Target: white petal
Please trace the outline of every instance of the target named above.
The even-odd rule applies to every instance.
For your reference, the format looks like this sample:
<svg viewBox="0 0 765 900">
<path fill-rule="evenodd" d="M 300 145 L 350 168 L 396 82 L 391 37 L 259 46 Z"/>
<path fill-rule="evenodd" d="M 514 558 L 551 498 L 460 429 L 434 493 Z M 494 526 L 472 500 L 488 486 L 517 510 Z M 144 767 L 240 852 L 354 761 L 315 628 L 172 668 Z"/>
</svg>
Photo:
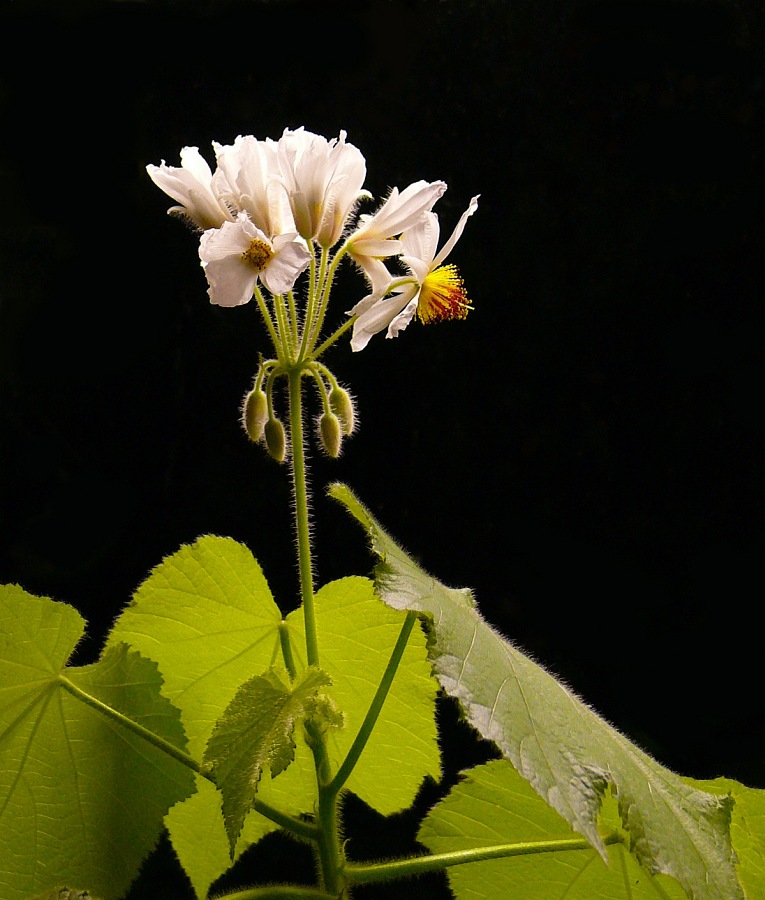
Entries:
<svg viewBox="0 0 765 900">
<path fill-rule="evenodd" d="M 311 255 L 302 242 L 294 240 L 284 244 L 278 251 L 260 276 L 261 280 L 272 294 L 279 294 L 291 290 L 298 276 L 306 267 L 311 259 Z"/>
<path fill-rule="evenodd" d="M 435 269 L 442 263 L 451 251 L 462 234 L 467 220 L 477 209 L 480 195 L 476 195 L 472 199 L 467 209 L 463 214 L 457 224 L 451 236 L 444 245 L 441 250 L 433 261 L 432 268 Z"/>
<path fill-rule="evenodd" d="M 433 261 L 437 249 L 440 230 L 438 216 L 432 212 L 426 212 L 418 222 L 404 232 L 400 237 L 404 256 L 415 257 L 429 264 Z"/>
<path fill-rule="evenodd" d="M 233 256 L 240 257 L 250 246 L 253 239 L 268 241 L 264 233 L 257 228 L 245 217 L 240 214 L 236 222 L 224 222 L 220 228 L 205 231 L 200 241 L 199 254 L 203 266 L 210 262 Z"/>
<path fill-rule="evenodd" d="M 252 297 L 257 280 L 258 274 L 253 268 L 242 261 L 241 257 L 230 256 L 222 258 L 215 259 L 205 264 L 204 269 L 209 286 L 208 292 L 211 303 L 225 307 L 234 307 L 248 302 Z"/>
<path fill-rule="evenodd" d="M 386 334 L 386 338 L 394 338 L 398 336 L 400 332 L 404 330 L 412 320 L 417 309 L 419 292 L 401 312 L 391 321 Z"/>
<path fill-rule="evenodd" d="M 365 347 L 372 335 L 390 327 L 392 322 L 414 301 L 416 309 L 416 296 L 418 292 L 418 287 L 414 285 L 409 287 L 402 292 L 378 301 L 365 310 L 354 323 L 351 344 L 352 350 L 357 351 Z M 401 328 L 406 327 L 409 321 L 401 326 Z"/>
</svg>

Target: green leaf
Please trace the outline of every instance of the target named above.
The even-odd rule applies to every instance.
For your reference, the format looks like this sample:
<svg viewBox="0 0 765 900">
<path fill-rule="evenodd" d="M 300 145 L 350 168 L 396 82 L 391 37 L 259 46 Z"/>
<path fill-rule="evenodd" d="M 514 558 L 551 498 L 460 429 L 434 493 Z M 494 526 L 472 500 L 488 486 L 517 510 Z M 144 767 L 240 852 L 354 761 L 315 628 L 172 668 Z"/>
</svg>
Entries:
<svg viewBox="0 0 765 900">
<path fill-rule="evenodd" d="M 506 900 L 550 900 L 554 897 L 576 900 L 686 900 L 687 895 L 676 881 L 664 875 L 653 876 L 643 869 L 622 843 L 610 843 L 607 848 L 608 865 L 592 847 L 537 853 L 526 853 L 448 868 L 449 884 L 456 898 L 502 898 Z M 444 853 L 503 844 L 530 844 L 557 839 L 570 840 L 578 837 L 558 813 L 545 803 L 507 760 L 497 760 L 462 773 L 463 778 L 428 815 L 421 826 L 417 839 L 433 853 Z M 600 834 L 629 839 L 622 833 L 617 801 L 606 794 L 599 820 Z"/>
<path fill-rule="evenodd" d="M 176 553 L 154 569 L 116 625 L 109 640 L 123 640 L 157 662 L 165 680 L 164 690 L 180 710 L 193 754 L 200 760 L 214 726 L 242 684 L 281 661 L 279 626 L 282 620 L 258 565 L 246 547 L 230 539 L 205 537 Z M 363 720 L 400 630 L 405 615 L 389 609 L 375 596 L 369 579 L 346 579 L 320 589 L 315 599 L 322 667 L 333 679 L 325 711 L 328 725 L 339 725 L 333 706 L 343 712 L 347 726 L 328 731 L 328 752 L 333 766 L 341 764 Z M 435 713 L 436 684 L 431 675 L 422 631 L 413 632 L 375 731 L 347 786 L 384 815 L 410 806 L 425 775 L 440 776 Z M 212 883 L 230 867 L 229 843 L 224 824 L 221 793 L 203 779 L 197 779 L 198 794 L 174 806 L 165 820 L 172 844 L 199 897 L 205 897 Z M 312 753 L 296 729 L 294 763 L 274 780 L 266 768 L 258 786 L 258 798 L 292 815 L 313 811 L 316 795 L 316 778 Z M 277 827 L 253 810 L 247 815 L 237 846 L 237 855 Z M 296 609 L 288 618 L 286 626 L 298 669 L 306 669 L 303 612 Z"/>
<path fill-rule="evenodd" d="M 184 802 L 176 804 L 169 812 L 165 820 L 175 853 L 191 882 L 196 895 L 201 900 L 205 899 L 213 882 L 232 866 L 229 844 L 223 820 L 221 792 L 210 782 L 200 776 L 197 780 L 197 793 Z M 278 828 L 274 823 L 253 811 L 246 819 L 237 847 L 237 858 L 250 846 Z"/>
<path fill-rule="evenodd" d="M 435 718 L 436 685 L 427 656 L 425 637 L 420 628 L 415 628 L 410 637 L 381 713 L 357 766 L 345 786 L 384 816 L 399 812 L 412 804 L 425 776 L 440 779 L 440 759 Z M 327 735 L 328 754 L 334 769 L 342 763 L 365 717 L 382 677 L 406 615 L 387 608 L 374 593 L 372 582 L 368 578 L 348 577 L 329 583 L 316 592 L 315 606 L 321 665 L 332 677 L 332 685 L 329 694 L 343 714 L 346 727 L 332 729 Z M 297 666 L 306 667 L 302 610 L 297 610 L 286 617 Z"/>
<path fill-rule="evenodd" d="M 277 628 L 282 618 L 259 565 L 246 546 L 231 539 L 206 535 L 190 545 L 185 545 L 155 568 L 137 590 L 130 604 L 117 620 L 109 638 L 109 643 L 123 641 L 157 663 L 164 678 L 163 692 L 180 709 L 189 742 L 189 752 L 196 760 L 201 758 L 215 723 L 245 680 L 281 662 Z"/>
<path fill-rule="evenodd" d="M 160 694 L 161 678 L 154 663 L 121 645 L 111 649 L 94 665 L 66 668 L 66 662 L 84 630 L 84 620 L 71 606 L 31 595 L 14 585 L 0 587 L 0 811 L 0 895 L 5 900 L 21 900 L 67 883 L 83 885 L 106 900 L 114 900 L 124 894 L 161 833 L 163 816 L 174 802 L 190 795 L 193 788 L 193 774 L 165 753 L 66 689 L 69 684 L 183 750 L 185 741 L 177 710 Z"/>
<path fill-rule="evenodd" d="M 291 684 L 285 671 L 281 677 L 275 668 L 252 678 L 241 687 L 215 726 L 205 753 L 204 762 L 211 767 L 223 797 L 222 809 L 232 858 L 244 820 L 252 805 L 263 770 L 267 766 L 273 776 L 280 775 L 294 759 L 295 745 L 292 737 L 296 720 L 305 714 L 306 703 L 331 681 L 326 673 L 315 667 L 309 667 Z"/>
<path fill-rule="evenodd" d="M 83 891 L 75 889 L 70 889 L 65 886 L 58 888 L 58 887 L 29 899 L 32 900 L 99 900 L 93 896 L 87 891 Z"/>
<path fill-rule="evenodd" d="M 740 880 L 748 900 L 765 900 L 765 790 L 750 788 L 732 779 L 718 778 L 713 780 L 703 781 L 685 780 L 690 784 L 716 795 L 730 795 L 734 801 L 731 828 L 733 847 L 737 857 L 737 868 Z"/>
<path fill-rule="evenodd" d="M 743 895 L 736 874 L 729 833 L 732 799 L 703 792 L 683 782 L 618 733 L 569 690 L 490 627 L 481 617 L 470 591 L 449 589 L 420 569 L 385 532 L 346 486 L 335 484 L 329 491 L 366 528 L 372 549 L 381 559 L 375 570 L 376 587 L 383 600 L 394 608 L 419 610 L 430 625 L 430 658 L 443 689 L 458 700 L 465 716 L 483 737 L 492 740 L 540 795 L 606 859 L 608 854 L 597 830 L 598 814 L 607 786 L 618 796 L 620 816 L 630 837 L 631 850 L 648 871 L 674 876 L 691 896 L 708 900 L 739 900 Z"/>
</svg>

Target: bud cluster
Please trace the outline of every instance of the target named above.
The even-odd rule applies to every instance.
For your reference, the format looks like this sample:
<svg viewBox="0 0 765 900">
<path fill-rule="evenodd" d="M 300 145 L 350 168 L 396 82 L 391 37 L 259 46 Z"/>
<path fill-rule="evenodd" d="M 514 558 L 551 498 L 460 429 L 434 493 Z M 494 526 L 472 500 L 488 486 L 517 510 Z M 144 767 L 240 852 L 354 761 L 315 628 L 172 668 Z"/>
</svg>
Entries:
<svg viewBox="0 0 765 900">
<path fill-rule="evenodd" d="M 286 431 L 283 423 L 274 411 L 273 394 L 274 385 L 279 375 L 285 375 L 276 360 L 269 360 L 261 363 L 253 386 L 244 397 L 241 413 L 242 426 L 250 439 L 255 443 L 263 443 L 271 457 L 280 462 L 285 461 L 288 451 Z M 339 457 L 344 439 L 354 432 L 357 421 L 355 403 L 348 390 L 341 386 L 330 370 L 323 364 L 313 362 L 306 367 L 306 373 L 312 377 L 317 388 L 321 409 L 315 424 L 316 437 L 325 453 L 332 458 Z"/>
</svg>

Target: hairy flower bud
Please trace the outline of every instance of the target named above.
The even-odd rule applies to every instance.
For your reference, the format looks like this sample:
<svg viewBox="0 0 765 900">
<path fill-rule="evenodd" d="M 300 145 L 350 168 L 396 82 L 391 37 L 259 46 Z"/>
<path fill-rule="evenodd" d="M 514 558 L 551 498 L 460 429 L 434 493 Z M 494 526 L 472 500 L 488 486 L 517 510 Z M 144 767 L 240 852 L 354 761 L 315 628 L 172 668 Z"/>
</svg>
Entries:
<svg viewBox="0 0 765 900">
<path fill-rule="evenodd" d="M 355 407 L 352 399 L 349 393 L 337 384 L 330 393 L 329 398 L 330 407 L 339 420 L 344 434 L 349 435 L 353 433 L 356 424 Z"/>
<path fill-rule="evenodd" d="M 266 394 L 261 388 L 251 390 L 245 397 L 242 412 L 242 424 L 249 438 L 254 442 L 258 442 L 263 438 L 265 425 L 268 419 L 268 403 Z"/>
<path fill-rule="evenodd" d="M 286 438 L 284 426 L 279 419 L 271 418 L 265 423 L 264 434 L 266 445 L 269 453 L 273 459 L 280 463 L 284 461 L 286 453 Z"/>
<path fill-rule="evenodd" d="M 329 456 L 336 459 L 340 454 L 342 442 L 342 436 L 341 423 L 338 417 L 332 412 L 327 412 L 322 415 L 319 424 L 319 435 L 322 445 Z"/>
</svg>

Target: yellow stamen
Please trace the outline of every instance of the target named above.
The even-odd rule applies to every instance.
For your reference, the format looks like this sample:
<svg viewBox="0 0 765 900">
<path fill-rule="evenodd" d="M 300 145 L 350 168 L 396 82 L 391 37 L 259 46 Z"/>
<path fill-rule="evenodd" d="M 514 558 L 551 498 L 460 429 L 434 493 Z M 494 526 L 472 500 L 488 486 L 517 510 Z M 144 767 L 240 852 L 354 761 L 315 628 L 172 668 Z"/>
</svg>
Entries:
<svg viewBox="0 0 765 900">
<path fill-rule="evenodd" d="M 275 254 L 269 245 L 261 239 L 256 238 L 251 241 L 250 245 L 242 254 L 242 260 L 251 265 L 258 271 L 264 270 Z"/>
<path fill-rule="evenodd" d="M 427 275 L 422 285 L 417 306 L 417 318 L 425 324 L 448 319 L 464 319 L 471 308 L 463 282 L 454 264 L 439 267 Z"/>
</svg>

